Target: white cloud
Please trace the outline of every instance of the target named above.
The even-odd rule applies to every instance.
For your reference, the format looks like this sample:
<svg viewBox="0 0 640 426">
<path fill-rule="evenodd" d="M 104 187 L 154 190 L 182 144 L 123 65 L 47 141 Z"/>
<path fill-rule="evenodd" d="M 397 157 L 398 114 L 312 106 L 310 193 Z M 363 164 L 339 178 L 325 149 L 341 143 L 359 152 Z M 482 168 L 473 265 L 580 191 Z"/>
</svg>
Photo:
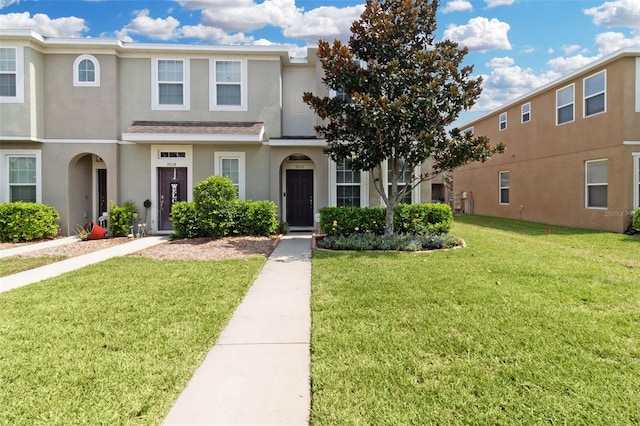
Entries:
<svg viewBox="0 0 640 426">
<path fill-rule="evenodd" d="M 142 35 L 153 39 L 164 40 L 169 40 L 176 37 L 178 34 L 176 30 L 179 26 L 180 22 L 176 19 L 170 16 L 167 18 L 158 18 L 154 19 L 149 16 L 149 10 L 145 9 L 136 12 L 136 17 L 121 30 L 116 33 L 117 37 L 123 40 L 127 41 L 131 40 L 130 34 Z"/>
<path fill-rule="evenodd" d="M 611 27 L 619 26 L 626 27 L 640 27 L 640 1 L 636 0 L 617 0 L 606 2 L 599 6 L 584 10 L 585 14 L 593 16 L 593 22 L 597 25 L 603 25 Z"/>
<path fill-rule="evenodd" d="M 258 4 L 251 0 L 243 0 L 231 2 L 224 0 L 218 1 L 214 8 L 210 6 L 202 10 L 202 24 L 217 27 L 227 31 L 249 31 L 261 28 L 268 25 L 283 27 L 300 18 L 303 10 L 295 6 L 295 0 L 267 0 L 262 3 Z"/>
<path fill-rule="evenodd" d="M 67 38 L 71 38 L 82 37 L 82 33 L 88 30 L 86 25 L 84 19 L 71 16 L 53 19 L 49 18 L 46 14 L 36 14 L 31 16 L 29 12 L 12 13 L 0 15 L 0 28 L 9 29 L 30 29 L 48 37 Z"/>
<path fill-rule="evenodd" d="M 243 33 L 228 34 L 228 33 L 218 28 L 198 24 L 195 26 L 184 26 L 179 29 L 180 37 L 187 38 L 192 38 L 204 40 L 214 41 L 221 44 L 250 44 L 254 42 L 254 38 L 251 36 L 247 36 Z"/>
<path fill-rule="evenodd" d="M 597 35 L 595 39 L 595 46 L 601 54 L 607 54 L 619 49 L 626 47 L 640 47 L 640 30 L 635 32 L 631 38 L 628 38 L 625 34 L 618 32 L 606 32 Z"/>
<path fill-rule="evenodd" d="M 443 38 L 452 40 L 466 46 L 471 50 L 475 50 L 484 51 L 494 49 L 505 49 L 510 50 L 511 46 L 507 34 L 510 28 L 509 24 L 500 21 L 494 18 L 490 20 L 483 17 L 477 17 L 469 20 L 467 25 L 449 25 L 443 34 Z"/>
<path fill-rule="evenodd" d="M 561 48 L 566 55 L 570 55 L 580 50 L 582 46 L 574 44 L 572 45 L 565 45 L 561 46 Z"/>
<path fill-rule="evenodd" d="M 298 20 L 290 22 L 283 30 L 283 34 L 288 37 L 297 38 L 303 38 L 309 40 L 325 39 L 330 38 L 331 40 L 335 38 L 346 40 L 350 34 L 350 28 L 353 22 L 358 19 L 364 10 L 364 5 L 352 6 L 354 7 L 337 8 L 332 6 L 324 7 L 320 7 L 304 13 Z"/>
<path fill-rule="evenodd" d="M 598 56 L 586 57 L 581 54 L 570 57 L 558 57 L 550 60 L 546 63 L 551 67 L 551 69 L 563 75 L 567 74 L 592 62 L 600 57 Z"/>
<path fill-rule="evenodd" d="M 5 7 L 15 3 L 19 3 L 19 0 L 0 0 L 0 9 L 1 9 Z"/>
<path fill-rule="evenodd" d="M 516 0 L 486 0 L 487 7 L 491 8 L 494 7 L 513 4 Z"/>
<path fill-rule="evenodd" d="M 465 0 L 452 0 L 448 2 L 443 10 L 443 13 L 459 12 L 464 11 L 469 11 L 473 9 L 472 5 L 469 1 Z"/>
<path fill-rule="evenodd" d="M 487 63 L 484 65 L 490 68 L 500 68 L 513 66 L 515 62 L 513 58 L 509 57 L 500 57 L 502 58 L 495 57 L 497 58 L 493 58 Z"/>
</svg>

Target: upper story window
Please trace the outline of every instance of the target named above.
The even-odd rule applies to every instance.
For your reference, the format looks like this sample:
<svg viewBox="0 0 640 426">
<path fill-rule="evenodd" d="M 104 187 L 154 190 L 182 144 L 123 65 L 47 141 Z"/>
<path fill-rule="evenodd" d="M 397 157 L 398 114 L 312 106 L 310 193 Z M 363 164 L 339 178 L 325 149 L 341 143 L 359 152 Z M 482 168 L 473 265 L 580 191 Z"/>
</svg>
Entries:
<svg viewBox="0 0 640 426">
<path fill-rule="evenodd" d="M 499 114 L 499 130 L 502 131 L 507 129 L 507 114 L 506 112 Z"/>
<path fill-rule="evenodd" d="M 246 60 L 211 60 L 212 63 L 210 75 L 212 92 L 210 99 L 210 110 L 243 111 L 247 111 L 247 64 Z"/>
<path fill-rule="evenodd" d="M 572 84 L 556 91 L 556 103 L 557 119 L 556 124 L 558 125 L 574 121 L 574 92 L 575 86 Z"/>
<path fill-rule="evenodd" d="M 0 47 L 0 103 L 20 103 L 24 102 L 24 79 L 22 53 L 22 47 Z"/>
<path fill-rule="evenodd" d="M 585 163 L 586 185 L 585 191 L 586 205 L 587 208 L 607 208 L 608 188 L 608 170 L 607 159 L 602 159 L 600 160 L 588 161 Z"/>
<path fill-rule="evenodd" d="M 509 204 L 510 180 L 509 171 L 503 171 L 499 173 L 499 204 Z"/>
<path fill-rule="evenodd" d="M 606 108 L 606 71 L 602 71 L 584 79 L 584 117 L 586 117 L 604 112 Z"/>
<path fill-rule="evenodd" d="M 157 59 L 152 62 L 152 109 L 157 110 L 190 110 L 190 80 L 189 61 L 180 59 Z"/>
<path fill-rule="evenodd" d="M 74 62 L 73 68 L 74 86 L 87 87 L 100 87 L 100 66 L 98 60 L 91 55 L 80 55 Z"/>
<path fill-rule="evenodd" d="M 530 103 L 526 103 L 521 106 L 521 122 L 524 123 L 529 122 L 531 119 L 531 105 Z"/>
</svg>

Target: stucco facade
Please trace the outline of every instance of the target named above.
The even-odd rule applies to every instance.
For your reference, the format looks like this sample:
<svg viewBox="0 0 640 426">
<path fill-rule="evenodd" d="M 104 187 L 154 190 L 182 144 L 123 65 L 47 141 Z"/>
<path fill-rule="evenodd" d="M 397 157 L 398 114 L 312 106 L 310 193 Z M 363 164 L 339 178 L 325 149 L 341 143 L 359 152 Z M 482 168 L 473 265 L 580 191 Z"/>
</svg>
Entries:
<svg viewBox="0 0 640 426">
<path fill-rule="evenodd" d="M 619 232 L 625 231 L 630 221 L 630 212 L 640 204 L 640 50 L 625 49 L 614 53 L 459 128 L 489 137 L 492 143 L 503 143 L 507 149 L 504 154 L 495 156 L 486 162 L 467 165 L 454 173 L 454 208 L 460 212 L 519 219 L 552 224 Z"/>
<path fill-rule="evenodd" d="M 302 100 L 304 91 L 328 95 L 315 49 L 309 46 L 306 59 L 292 59 L 284 46 L 220 46 L 128 43 L 106 39 L 53 39 L 26 30 L 0 30 L 0 49 L 9 58 L 7 71 L 16 87 L 1 88 L 6 96 L 0 96 L 0 202 L 24 199 L 53 205 L 61 215 L 61 234 L 68 235 L 88 221 L 97 221 L 108 208 L 109 202 L 133 201 L 137 205 L 150 233 L 172 233 L 168 213 L 173 202 L 191 200 L 194 184 L 212 175 L 230 176 L 244 199 L 275 201 L 280 219 L 295 229 L 315 229 L 315 214 L 324 206 L 348 203 L 361 206 L 381 204 L 368 173 L 362 173 L 352 182 L 340 182 L 337 167 L 323 152 L 327 142 L 316 137 L 314 127 L 319 120 Z M 418 187 L 412 195 L 412 202 L 431 202 L 431 182 Z M 179 193 L 166 191 L 180 187 Z"/>
</svg>

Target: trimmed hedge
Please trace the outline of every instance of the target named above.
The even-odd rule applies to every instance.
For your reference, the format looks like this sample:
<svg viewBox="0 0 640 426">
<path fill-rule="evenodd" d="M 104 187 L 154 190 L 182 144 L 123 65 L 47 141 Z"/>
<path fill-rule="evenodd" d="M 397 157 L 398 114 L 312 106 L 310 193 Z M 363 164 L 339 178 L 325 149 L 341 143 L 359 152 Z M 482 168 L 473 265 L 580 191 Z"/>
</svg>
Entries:
<svg viewBox="0 0 640 426">
<path fill-rule="evenodd" d="M 212 176 L 200 182 L 194 187 L 194 202 L 178 202 L 173 205 L 170 216 L 176 238 L 221 237 L 231 234 L 240 235 L 261 235 L 268 236 L 278 232 L 277 207 L 272 201 L 250 201 L 237 199 L 237 189 L 227 177 Z"/>
<path fill-rule="evenodd" d="M 13 202 L 11 203 L 0 203 L 0 240 L 4 241 L 21 242 L 44 238 L 52 239 L 58 235 L 59 225 L 56 223 L 60 218 L 59 214 L 55 208 L 46 204 L 23 202 Z"/>
<path fill-rule="evenodd" d="M 353 250 L 357 251 L 364 250 L 405 251 L 413 251 L 432 250 L 457 247 L 463 244 L 459 238 L 449 235 L 394 235 L 390 237 L 371 233 L 358 233 L 345 236 L 327 236 L 320 240 L 318 244 L 320 248 L 335 250 Z"/>
<path fill-rule="evenodd" d="M 322 232 L 329 236 L 346 235 L 361 233 L 370 233 L 382 235 L 384 231 L 386 207 L 368 207 L 364 208 L 352 207 L 326 207 L 320 209 L 320 221 L 319 225 Z M 430 204 L 400 204 L 395 208 L 394 228 L 398 234 L 421 235 L 434 235 L 447 233 L 453 221 L 453 212 L 447 204 L 428 203 Z"/>
</svg>

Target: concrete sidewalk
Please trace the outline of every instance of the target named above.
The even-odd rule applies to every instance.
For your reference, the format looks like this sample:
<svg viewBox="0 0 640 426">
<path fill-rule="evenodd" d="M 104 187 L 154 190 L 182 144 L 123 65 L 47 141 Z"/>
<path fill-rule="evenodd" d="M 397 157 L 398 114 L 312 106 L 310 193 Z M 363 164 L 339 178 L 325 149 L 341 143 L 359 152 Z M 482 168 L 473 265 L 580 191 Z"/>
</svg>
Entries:
<svg viewBox="0 0 640 426">
<path fill-rule="evenodd" d="M 0 277 L 0 293 L 12 289 L 20 287 L 49 278 L 58 276 L 64 273 L 117 256 L 123 256 L 166 241 L 170 238 L 166 236 L 151 236 L 134 240 L 105 249 L 79 256 L 70 258 L 57 262 L 8 276 Z M 77 237 L 70 237 L 68 238 L 41 243 L 27 245 L 14 249 L 9 249 L 0 251 L 1 257 L 6 257 L 27 252 L 64 244 L 73 244 L 80 243 L 73 240 Z"/>
<path fill-rule="evenodd" d="M 308 425 L 310 406 L 310 354 L 311 236 L 306 234 L 284 236 L 274 251 L 216 343 L 190 381 L 163 422 L 164 426 L 183 425 Z"/>
</svg>

